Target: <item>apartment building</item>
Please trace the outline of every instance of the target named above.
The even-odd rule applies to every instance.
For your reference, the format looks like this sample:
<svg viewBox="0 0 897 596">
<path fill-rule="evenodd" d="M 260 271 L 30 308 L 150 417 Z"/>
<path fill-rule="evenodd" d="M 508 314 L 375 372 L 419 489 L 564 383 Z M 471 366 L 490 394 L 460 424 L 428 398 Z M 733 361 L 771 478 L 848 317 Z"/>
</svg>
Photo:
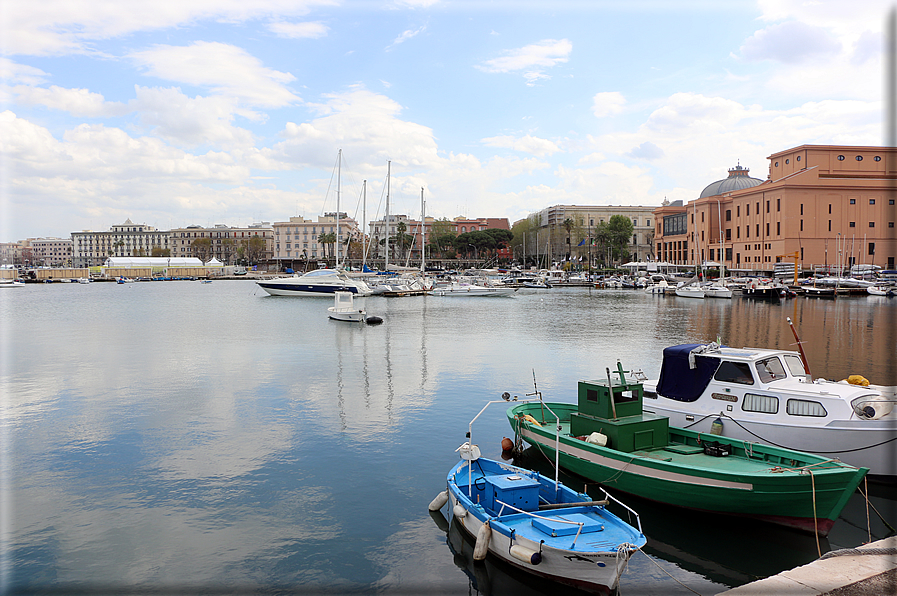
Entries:
<svg viewBox="0 0 897 596">
<path fill-rule="evenodd" d="M 74 267 L 79 268 L 100 265 L 109 257 L 140 256 L 152 256 L 153 251 L 164 251 L 169 249 L 169 233 L 145 224 L 135 224 L 128 218 L 124 223 L 112 226 L 109 231 L 101 232 L 90 231 L 72 232 L 71 236 L 72 263 Z"/>
</svg>

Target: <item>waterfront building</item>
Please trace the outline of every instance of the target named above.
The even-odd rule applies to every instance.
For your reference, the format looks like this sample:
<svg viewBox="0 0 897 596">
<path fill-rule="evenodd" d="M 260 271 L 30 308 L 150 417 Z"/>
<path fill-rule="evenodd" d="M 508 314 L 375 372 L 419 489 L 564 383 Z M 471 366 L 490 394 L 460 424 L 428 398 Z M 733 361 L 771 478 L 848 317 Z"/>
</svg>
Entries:
<svg viewBox="0 0 897 596">
<path fill-rule="evenodd" d="M 897 251 L 895 191 L 894 182 L 897 177 L 897 148 L 823 145 L 802 145 L 769 155 L 767 180 L 750 178 L 748 169 L 740 166 L 730 169 L 728 177 L 708 185 L 697 198 L 686 205 L 667 205 L 655 210 L 655 241 L 658 259 L 681 265 L 722 263 L 727 269 L 745 272 L 771 273 L 778 262 L 796 263 L 802 269 L 831 271 L 856 265 L 874 265 L 894 270 Z"/>
<path fill-rule="evenodd" d="M 272 225 L 266 221 L 245 227 L 230 227 L 219 223 L 208 229 L 197 225 L 173 229 L 169 232 L 170 236 L 170 257 L 196 257 L 206 263 L 214 257 L 227 266 L 239 262 L 247 262 L 253 264 L 270 259 L 273 253 L 274 243 L 274 231 Z"/>
<path fill-rule="evenodd" d="M 293 268 L 301 261 L 305 267 L 307 262 L 335 258 L 336 252 L 335 242 L 339 242 L 341 259 L 346 257 L 347 243 L 361 238 L 358 223 L 343 212 L 339 213 L 339 231 L 337 235 L 337 212 L 332 212 L 319 216 L 314 220 L 301 217 L 291 217 L 287 222 L 277 222 L 273 224 L 274 243 L 273 258 L 281 268 Z"/>
<path fill-rule="evenodd" d="M 573 205 L 554 205 L 529 216 L 537 227 L 527 233 L 526 254 L 528 259 L 533 259 L 538 255 L 540 259 L 550 263 L 583 257 L 585 262 L 591 248 L 593 260 L 599 257 L 590 244 L 594 244 L 596 228 L 601 224 L 609 222 L 614 215 L 621 215 L 631 220 L 633 224 L 633 236 L 628 248 L 630 261 L 653 260 L 655 206 L 624 206 L 602 205 L 589 206 Z M 565 222 L 569 220 L 571 228 L 568 232 Z"/>
<path fill-rule="evenodd" d="M 141 256 L 153 256 L 153 252 L 162 253 L 169 250 L 169 233 L 145 224 L 135 224 L 128 218 L 123 224 L 113 225 L 109 231 L 101 232 L 90 231 L 72 232 L 71 236 L 72 248 L 72 265 L 77 268 L 101 265 L 108 257 Z"/>
<path fill-rule="evenodd" d="M 0 266 L 7 267 L 22 264 L 21 253 L 21 248 L 18 243 L 10 242 L 0 243 Z"/>
<path fill-rule="evenodd" d="M 405 254 L 399 255 L 395 250 L 391 250 L 391 259 L 400 256 L 411 262 L 421 263 L 421 246 L 420 239 L 422 227 L 428 244 L 435 230 L 442 232 L 450 232 L 456 235 L 472 232 L 494 229 L 510 230 L 509 220 L 505 218 L 468 218 L 460 216 L 450 220 L 438 220 L 432 217 L 424 217 L 423 227 L 420 220 L 411 219 L 407 215 L 397 214 L 390 214 L 388 232 L 385 217 L 369 222 L 370 237 L 372 241 L 372 256 L 376 259 L 383 259 L 385 255 L 385 244 L 380 244 L 388 235 L 392 242 L 398 233 L 400 224 L 404 224 L 405 229 L 404 234 L 412 237 L 414 241 Z M 500 259 L 510 258 L 511 253 L 509 248 L 504 248 L 497 251 L 496 256 Z"/>
<path fill-rule="evenodd" d="M 32 257 L 32 264 L 36 266 L 72 266 L 72 254 L 73 244 L 71 239 L 51 238 L 33 238 L 27 240 L 31 247 Z"/>
</svg>

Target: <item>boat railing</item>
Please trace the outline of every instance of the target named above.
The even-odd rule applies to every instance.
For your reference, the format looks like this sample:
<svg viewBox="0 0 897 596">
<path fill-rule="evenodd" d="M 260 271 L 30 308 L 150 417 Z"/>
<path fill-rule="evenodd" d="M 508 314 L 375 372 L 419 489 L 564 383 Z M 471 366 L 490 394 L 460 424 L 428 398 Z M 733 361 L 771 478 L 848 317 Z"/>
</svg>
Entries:
<svg viewBox="0 0 897 596">
<path fill-rule="evenodd" d="M 584 522 L 577 522 L 566 520 L 562 518 L 554 516 L 550 518 L 532 513 L 534 512 L 525 511 L 497 499 L 494 501 L 502 506 L 497 515 L 500 518 L 505 507 L 506 507 L 516 512 L 524 514 L 531 517 L 557 523 L 561 523 L 571 525 L 577 525 L 578 529 L 570 548 L 575 548 L 576 542 L 581 533 L 584 526 Z M 638 529 L 641 533 L 641 528 Z"/>
<path fill-rule="evenodd" d="M 601 489 L 607 499 L 611 500 L 618 504 L 627 510 L 635 516 L 639 532 L 643 534 L 639 514 L 634 510 L 630 507 L 621 501 L 617 499 L 611 495 L 602 487 Z"/>
<path fill-rule="evenodd" d="M 555 456 L 556 458 L 554 466 L 555 472 L 555 492 L 558 492 L 559 482 L 559 451 L 560 417 L 547 406 L 541 399 L 541 394 L 539 394 L 539 399 L 526 399 L 518 401 L 516 397 L 512 400 L 507 392 L 504 392 L 502 400 L 494 400 L 487 402 L 481 410 L 470 422 L 467 434 L 468 444 L 473 447 L 472 434 L 472 425 L 485 411 L 490 405 L 498 403 L 507 403 L 511 401 L 522 403 L 539 402 L 556 418 L 555 433 L 556 431 L 555 450 Z M 468 463 L 468 496 L 472 496 L 472 459 Z"/>
</svg>

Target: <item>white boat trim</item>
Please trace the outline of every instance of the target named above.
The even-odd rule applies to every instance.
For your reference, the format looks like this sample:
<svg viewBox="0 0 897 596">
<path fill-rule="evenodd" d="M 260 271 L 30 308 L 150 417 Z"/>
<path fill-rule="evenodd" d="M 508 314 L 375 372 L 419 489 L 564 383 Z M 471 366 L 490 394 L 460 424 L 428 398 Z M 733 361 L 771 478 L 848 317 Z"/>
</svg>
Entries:
<svg viewBox="0 0 897 596">
<path fill-rule="evenodd" d="M 565 454 L 598 465 L 621 471 L 630 472 L 639 476 L 680 483 L 702 486 L 729 488 L 749 491 L 754 489 L 752 484 L 705 478 L 701 478 L 690 475 L 668 472 L 641 465 L 636 462 L 638 455 L 632 454 L 632 460 L 625 462 L 614 458 L 606 457 L 589 450 L 576 447 L 562 442 L 558 450 Z M 523 426 L 520 431 L 523 437 L 545 445 L 545 437 Z"/>
</svg>

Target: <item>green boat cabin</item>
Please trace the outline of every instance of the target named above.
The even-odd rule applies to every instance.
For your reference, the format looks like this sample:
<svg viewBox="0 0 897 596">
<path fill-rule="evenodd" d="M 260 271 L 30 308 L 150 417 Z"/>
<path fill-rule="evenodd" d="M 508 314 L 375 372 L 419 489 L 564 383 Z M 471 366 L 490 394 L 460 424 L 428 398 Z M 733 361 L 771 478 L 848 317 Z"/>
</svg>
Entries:
<svg viewBox="0 0 897 596">
<path fill-rule="evenodd" d="M 618 363 L 617 381 L 610 377 L 606 380 L 580 381 L 578 387 L 578 412 L 571 414 L 570 425 L 570 434 L 577 437 L 587 437 L 595 431 L 607 436 L 607 446 L 616 450 L 626 452 L 645 451 L 664 448 L 668 445 L 669 430 L 668 417 L 643 412 L 643 390 L 641 382 L 627 382 L 622 366 Z"/>
</svg>

